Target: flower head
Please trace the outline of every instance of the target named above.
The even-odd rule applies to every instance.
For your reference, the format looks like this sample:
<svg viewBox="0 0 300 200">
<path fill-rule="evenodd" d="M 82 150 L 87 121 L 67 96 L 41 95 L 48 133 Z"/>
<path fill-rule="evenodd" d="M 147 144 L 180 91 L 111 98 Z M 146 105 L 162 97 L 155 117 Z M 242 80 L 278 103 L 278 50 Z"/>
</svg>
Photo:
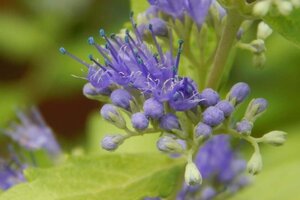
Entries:
<svg viewBox="0 0 300 200">
<path fill-rule="evenodd" d="M 10 128 L 4 130 L 4 133 L 16 142 L 21 146 L 29 150 L 33 150 L 42 149 L 46 150 L 49 154 L 53 155 L 57 155 L 61 153 L 61 151 L 52 131 L 47 125 L 40 114 L 37 109 L 33 107 L 28 113 L 24 113 L 20 111 L 16 112 L 20 121 L 21 122 L 15 122 L 11 124 Z"/>
</svg>

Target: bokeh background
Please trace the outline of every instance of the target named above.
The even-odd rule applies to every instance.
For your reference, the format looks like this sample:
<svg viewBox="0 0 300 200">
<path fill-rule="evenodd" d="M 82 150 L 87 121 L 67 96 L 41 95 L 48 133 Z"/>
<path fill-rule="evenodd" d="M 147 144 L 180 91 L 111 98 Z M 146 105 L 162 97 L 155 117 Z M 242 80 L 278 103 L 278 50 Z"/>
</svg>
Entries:
<svg viewBox="0 0 300 200">
<path fill-rule="evenodd" d="M 99 103 L 86 99 L 82 94 L 82 90 L 85 80 L 77 77 L 84 77 L 84 67 L 77 63 L 61 55 L 57 49 L 61 46 L 65 46 L 71 52 L 86 60 L 89 54 L 94 52 L 93 48 L 87 44 L 87 39 L 90 35 L 97 37 L 99 28 L 103 28 L 108 32 L 117 32 L 128 20 L 130 9 L 130 4 L 128 0 L 113 0 L 109 1 L 99 0 L 1 0 L 0 5 L 0 127 L 4 129 L 8 122 L 15 119 L 15 112 L 16 108 L 35 105 L 39 108 L 47 122 L 55 132 L 60 142 L 67 152 L 74 147 L 87 145 L 89 142 L 87 138 L 90 131 L 97 132 L 102 130 L 100 125 L 95 131 L 95 117 L 100 107 Z M 222 87 L 224 92 L 237 81 L 248 82 L 252 90 L 251 97 L 265 97 L 269 102 L 268 111 L 257 121 L 254 131 L 257 136 L 274 129 L 289 131 L 288 142 L 283 148 L 267 147 L 263 148 L 266 169 L 282 165 L 293 164 L 295 169 L 290 172 L 293 180 L 298 181 L 295 185 L 299 184 L 300 174 L 299 170 L 300 132 L 300 49 L 290 43 L 275 32 L 267 41 L 267 61 L 263 68 L 253 68 L 251 54 L 241 50 L 237 52 L 237 57 L 234 63 L 234 67 L 229 76 L 229 81 Z M 279 179 L 272 182 L 279 187 L 288 175 L 279 172 L 274 172 Z M 267 180 L 270 172 L 258 176 L 258 185 Z M 291 193 L 296 192 L 290 182 Z M 92 143 L 99 143 L 94 138 Z M 4 145 L 2 139 L 0 145 Z"/>
</svg>

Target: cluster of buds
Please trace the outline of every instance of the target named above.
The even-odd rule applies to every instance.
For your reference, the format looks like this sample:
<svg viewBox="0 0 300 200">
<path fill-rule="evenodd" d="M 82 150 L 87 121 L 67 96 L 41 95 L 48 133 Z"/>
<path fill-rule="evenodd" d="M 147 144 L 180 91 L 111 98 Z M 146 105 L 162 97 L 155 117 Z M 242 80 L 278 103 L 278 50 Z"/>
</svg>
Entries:
<svg viewBox="0 0 300 200">
<path fill-rule="evenodd" d="M 264 64 L 266 60 L 265 51 L 266 53 L 265 41 L 272 33 L 272 29 L 265 23 L 262 21 L 258 24 L 257 28 L 257 32 L 256 39 L 253 40 L 249 43 L 247 43 L 239 42 L 238 46 L 242 49 L 250 51 L 253 55 L 253 65 L 259 68 L 261 68 Z"/>
<path fill-rule="evenodd" d="M 282 15 L 288 15 L 292 12 L 294 8 L 299 8 L 300 6 L 300 1 L 298 0 L 261 0 L 256 2 L 253 8 L 253 14 L 257 16 L 262 17 L 266 15 L 272 8 L 272 7 L 276 7 L 277 11 Z"/>
</svg>

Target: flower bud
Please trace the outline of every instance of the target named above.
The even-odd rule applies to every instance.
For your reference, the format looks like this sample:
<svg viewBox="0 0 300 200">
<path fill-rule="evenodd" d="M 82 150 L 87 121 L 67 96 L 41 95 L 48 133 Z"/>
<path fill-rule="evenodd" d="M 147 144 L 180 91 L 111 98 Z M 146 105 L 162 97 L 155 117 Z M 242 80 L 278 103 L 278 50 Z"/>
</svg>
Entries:
<svg viewBox="0 0 300 200">
<path fill-rule="evenodd" d="M 140 112 L 133 114 L 131 117 L 131 121 L 133 126 L 136 130 L 141 131 L 145 130 L 148 126 L 149 125 L 149 121 L 145 114 L 141 112 Z"/>
<path fill-rule="evenodd" d="M 122 144 L 125 138 L 124 136 L 117 134 L 115 135 L 111 135 L 105 136 L 101 142 L 101 144 L 102 148 L 108 151 L 113 151 L 117 149 L 120 144 Z"/>
<path fill-rule="evenodd" d="M 268 103 L 266 102 L 268 101 L 263 98 L 256 98 L 258 99 L 254 99 L 250 102 L 246 111 L 246 118 L 253 121 L 257 117 L 266 110 Z"/>
<path fill-rule="evenodd" d="M 286 137 L 287 133 L 282 131 L 272 131 L 268 133 L 264 135 L 263 134 L 262 140 L 263 142 L 276 146 L 280 146 L 280 145 L 284 144 L 285 140 L 286 142 Z"/>
<path fill-rule="evenodd" d="M 193 162 L 188 162 L 190 163 L 187 163 L 185 170 L 185 180 L 186 184 L 190 186 L 193 185 L 200 185 L 202 182 L 202 177 L 197 167 Z"/>
<path fill-rule="evenodd" d="M 180 129 L 180 125 L 178 119 L 176 115 L 170 113 L 165 115 L 164 115 L 160 118 L 159 122 L 160 120 L 160 128 L 165 129 L 163 130 L 172 131 L 174 129 Z"/>
<path fill-rule="evenodd" d="M 279 11 L 282 15 L 289 15 L 293 9 L 293 6 L 291 2 L 285 1 L 279 1 L 278 5 L 277 6 L 277 7 Z"/>
<path fill-rule="evenodd" d="M 210 88 L 205 88 L 207 89 L 204 89 L 200 95 L 200 98 L 203 99 L 200 103 L 200 105 L 202 105 L 206 107 L 213 106 L 217 104 L 220 99 L 219 94 L 217 92 Z"/>
<path fill-rule="evenodd" d="M 218 125 L 222 123 L 225 118 L 224 117 L 224 113 L 219 108 L 212 106 L 210 106 L 204 111 L 202 115 L 203 117 L 203 122 L 208 125 L 213 127 Z"/>
<path fill-rule="evenodd" d="M 257 16 L 260 16 L 261 17 L 266 15 L 269 10 L 271 5 L 271 1 L 263 0 L 265 1 L 260 1 L 255 4 L 253 8 L 253 14 Z"/>
<path fill-rule="evenodd" d="M 222 112 L 223 111 L 225 117 L 226 117 L 230 116 L 234 109 L 233 105 L 229 102 L 225 100 L 221 100 L 223 101 L 219 101 L 215 107 L 219 108 Z"/>
<path fill-rule="evenodd" d="M 236 126 L 236 130 L 240 133 L 248 135 L 250 135 L 253 127 L 253 123 L 245 119 L 243 120 L 242 121 L 237 123 Z"/>
<path fill-rule="evenodd" d="M 159 18 L 152 18 L 151 20 L 150 18 L 149 24 L 152 24 L 152 30 L 155 35 L 160 36 L 167 36 L 168 34 L 168 29 L 165 21 L 164 21 Z"/>
<path fill-rule="evenodd" d="M 184 150 L 182 145 L 175 139 L 169 136 L 164 136 L 160 138 L 157 143 L 157 148 L 161 151 L 169 153 L 173 153 L 182 152 Z"/>
<path fill-rule="evenodd" d="M 117 89 L 112 92 L 110 98 L 113 104 L 120 107 L 125 109 L 128 110 L 130 109 L 130 102 L 133 98 L 129 92 L 124 89 Z"/>
<path fill-rule="evenodd" d="M 254 152 L 252 156 L 248 162 L 247 167 L 248 172 L 253 175 L 255 175 L 259 173 L 262 169 L 262 164 L 263 166 L 262 161 L 261 154 L 258 152 Z"/>
<path fill-rule="evenodd" d="M 238 82 L 240 83 L 237 83 L 233 86 L 228 94 L 228 98 L 227 98 L 230 102 L 234 102 L 234 104 L 235 106 L 244 101 L 249 94 L 250 93 L 250 89 L 248 85 L 249 84 L 247 84 L 243 82 Z"/>
<path fill-rule="evenodd" d="M 258 28 L 257 34 L 257 38 L 260 39 L 264 40 L 272 34 L 272 30 L 267 24 L 262 21 L 262 22 L 259 23 Z"/>
<path fill-rule="evenodd" d="M 86 83 L 83 88 L 83 93 L 87 98 L 95 100 L 100 100 L 104 98 L 102 97 L 109 96 L 111 94 L 111 90 L 108 88 L 96 88 L 90 83 Z"/>
<path fill-rule="evenodd" d="M 163 116 L 164 111 L 164 107 L 162 103 L 158 101 L 153 98 L 148 98 L 144 103 L 143 108 L 146 115 L 146 116 L 150 117 L 154 119 L 158 119 Z"/>
<path fill-rule="evenodd" d="M 194 133 L 195 131 L 194 135 L 195 133 L 195 138 L 200 138 L 200 137 L 204 139 L 208 139 L 211 136 L 212 132 L 212 128 L 209 126 L 201 122 L 199 123 L 198 123 L 196 127 Z"/>
<path fill-rule="evenodd" d="M 126 122 L 122 116 L 120 112 L 119 112 L 117 107 L 111 104 L 105 104 L 101 109 L 100 113 L 103 118 L 113 124 L 119 128 L 123 129 L 126 128 Z"/>
</svg>

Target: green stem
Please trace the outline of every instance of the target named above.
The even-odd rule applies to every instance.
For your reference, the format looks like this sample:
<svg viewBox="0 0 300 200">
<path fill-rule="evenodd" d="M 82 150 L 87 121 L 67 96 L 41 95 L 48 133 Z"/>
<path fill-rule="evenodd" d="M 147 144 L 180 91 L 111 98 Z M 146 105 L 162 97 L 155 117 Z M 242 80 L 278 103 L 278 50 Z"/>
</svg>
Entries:
<svg viewBox="0 0 300 200">
<path fill-rule="evenodd" d="M 228 10 L 228 13 L 226 22 L 220 41 L 218 45 L 212 65 L 208 77 L 206 85 L 206 87 L 217 89 L 221 80 L 227 60 L 236 37 L 236 34 L 243 20 L 243 18 L 238 14 L 236 10 Z"/>
</svg>

